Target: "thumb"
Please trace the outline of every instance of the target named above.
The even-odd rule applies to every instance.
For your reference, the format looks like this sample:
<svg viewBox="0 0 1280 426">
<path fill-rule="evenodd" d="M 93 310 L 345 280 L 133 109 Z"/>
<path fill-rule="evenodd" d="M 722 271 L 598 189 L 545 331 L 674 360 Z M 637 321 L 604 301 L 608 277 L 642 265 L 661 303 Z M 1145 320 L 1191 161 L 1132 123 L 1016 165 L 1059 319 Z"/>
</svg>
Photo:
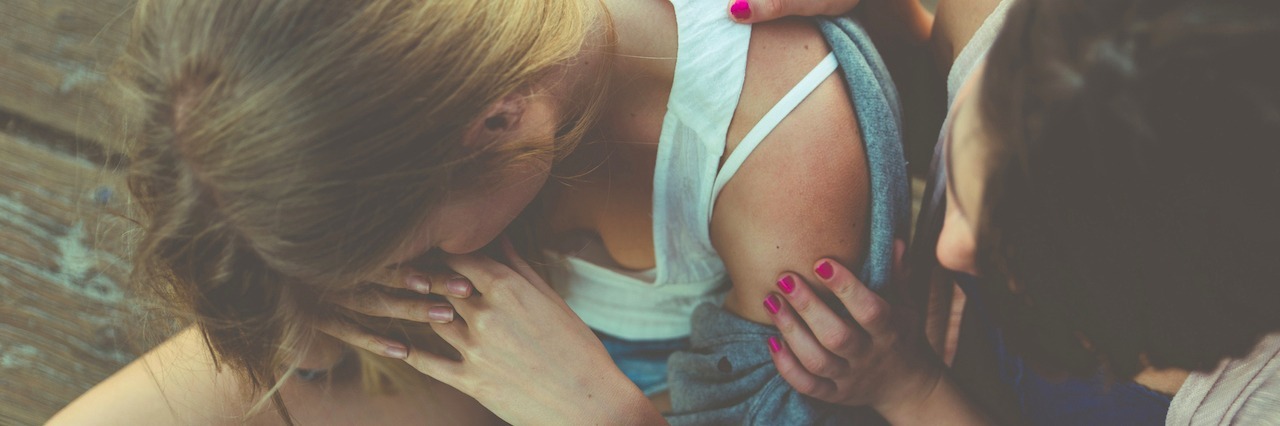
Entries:
<svg viewBox="0 0 1280 426">
<path fill-rule="evenodd" d="M 893 246 L 893 257 L 891 273 L 891 282 L 901 287 L 907 284 L 908 280 L 908 271 L 905 264 L 906 241 L 899 239 L 895 239 Z"/>
<path fill-rule="evenodd" d="M 837 15 L 847 13 L 859 4 L 860 0 L 731 0 L 729 7 L 729 14 L 736 21 L 742 23 L 755 23 L 767 21 L 789 16 L 804 16 Z"/>
</svg>

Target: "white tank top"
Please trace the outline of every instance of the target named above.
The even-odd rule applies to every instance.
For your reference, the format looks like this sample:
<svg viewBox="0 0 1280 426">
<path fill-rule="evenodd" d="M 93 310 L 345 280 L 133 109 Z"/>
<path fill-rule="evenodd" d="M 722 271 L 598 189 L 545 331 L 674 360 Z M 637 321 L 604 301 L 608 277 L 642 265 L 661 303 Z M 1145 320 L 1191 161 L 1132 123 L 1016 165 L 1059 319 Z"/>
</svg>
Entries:
<svg viewBox="0 0 1280 426">
<path fill-rule="evenodd" d="M 726 137 L 744 85 L 751 26 L 734 23 L 728 17 L 722 0 L 673 0 L 678 29 L 678 49 L 673 83 L 658 146 L 653 195 L 653 227 L 656 267 L 645 271 L 627 271 L 617 268 L 597 237 L 578 253 L 551 255 L 564 261 L 549 270 L 552 285 L 581 318 L 595 330 L 624 339 L 639 340 L 671 339 L 687 336 L 691 329 L 690 318 L 695 307 L 705 302 L 720 303 L 730 286 L 726 269 L 710 240 L 710 220 L 715 197 L 764 137 L 838 67 L 834 56 L 830 55 L 753 127 L 722 167 L 718 167 L 726 147 Z"/>
</svg>

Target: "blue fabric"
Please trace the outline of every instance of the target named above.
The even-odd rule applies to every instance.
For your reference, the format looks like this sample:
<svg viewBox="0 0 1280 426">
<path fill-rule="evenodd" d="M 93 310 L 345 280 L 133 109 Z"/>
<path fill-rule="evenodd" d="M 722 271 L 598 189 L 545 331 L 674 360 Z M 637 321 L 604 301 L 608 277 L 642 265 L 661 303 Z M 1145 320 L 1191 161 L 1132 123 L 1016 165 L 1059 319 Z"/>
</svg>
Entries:
<svg viewBox="0 0 1280 426">
<path fill-rule="evenodd" d="M 905 239 L 909 233 L 911 216 L 910 182 L 907 172 L 902 135 L 902 115 L 897 89 L 888 70 L 870 38 L 856 21 L 846 18 L 822 18 L 816 20 L 825 39 L 837 58 L 854 106 L 868 161 L 869 187 L 869 243 L 863 263 L 855 273 L 861 281 L 874 290 L 883 291 L 890 281 L 893 267 L 894 243 L 896 239 Z"/>
<path fill-rule="evenodd" d="M 687 348 L 689 344 L 689 338 L 635 341 L 620 338 L 596 331 L 596 334 L 615 363 L 628 378 L 647 396 L 666 391 L 668 387 L 667 373 L 668 359 L 673 352 Z"/>
<path fill-rule="evenodd" d="M 767 349 L 766 340 L 771 336 L 779 336 L 776 328 L 748 321 L 710 303 L 699 305 L 693 315 L 693 329 L 688 350 L 675 353 L 671 359 L 671 392 L 672 412 L 666 419 L 673 425 L 845 425 L 885 424 L 871 409 L 830 404 L 799 394 L 778 374 Z"/>
<path fill-rule="evenodd" d="M 989 309 L 983 299 L 982 290 L 978 288 L 972 277 L 960 277 L 958 280 L 967 297 L 964 321 L 973 321 L 977 330 L 982 330 L 986 348 L 999 360 L 1001 380 L 1010 385 L 1019 398 L 1019 405 L 1026 419 L 1033 424 L 1042 425 L 1164 425 L 1171 399 L 1134 382 L 1109 383 L 1101 374 L 1088 379 L 1072 378 L 1057 380 L 1046 379 L 1027 366 L 1023 359 L 1009 351 L 999 328 L 995 325 Z"/>
<path fill-rule="evenodd" d="M 833 406 L 801 395 L 779 376 L 769 354 L 765 339 L 779 334 L 776 328 L 747 321 L 711 304 L 703 304 L 694 311 L 689 349 L 672 354 L 669 369 L 673 413 L 667 419 L 674 425 L 703 424 L 768 425 L 845 424 L 880 424 L 884 421 L 869 409 Z M 815 19 L 837 59 L 856 112 L 867 156 L 870 181 L 870 239 L 865 261 L 855 273 L 871 288 L 881 291 L 888 285 L 892 268 L 894 239 L 905 238 L 910 218 L 910 194 L 901 136 L 901 120 L 896 88 L 868 35 L 852 19 Z"/>
</svg>

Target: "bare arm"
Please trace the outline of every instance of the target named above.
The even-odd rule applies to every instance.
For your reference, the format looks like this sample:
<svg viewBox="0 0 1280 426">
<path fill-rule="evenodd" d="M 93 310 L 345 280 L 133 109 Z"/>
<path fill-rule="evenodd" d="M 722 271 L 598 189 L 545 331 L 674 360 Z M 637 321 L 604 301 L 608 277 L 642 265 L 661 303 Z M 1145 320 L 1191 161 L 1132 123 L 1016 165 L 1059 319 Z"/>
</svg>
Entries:
<svg viewBox="0 0 1280 426">
<path fill-rule="evenodd" d="M 232 374 L 216 371 L 197 330 L 190 327 L 171 338 L 82 395 L 50 419 L 49 425 L 130 424 L 243 424 L 245 420 L 236 413 L 245 413 L 248 407 L 236 377 Z"/>
<path fill-rule="evenodd" d="M 807 328 L 796 321 L 777 323 L 789 345 L 798 330 L 806 331 L 809 345 L 795 351 L 790 364 L 778 363 L 780 373 L 802 393 L 832 402 L 870 404 L 895 421 L 924 424 L 939 419 L 966 419 L 981 423 L 983 417 L 943 373 L 944 368 L 923 342 L 915 346 L 897 338 L 896 330 L 885 326 L 881 333 L 870 333 L 831 313 L 820 297 L 833 294 L 830 286 L 803 286 L 803 282 L 821 282 L 814 259 L 833 259 L 836 270 L 851 277 L 846 268 L 861 261 L 867 242 L 869 190 L 866 155 L 853 108 L 840 79 L 830 77 L 765 139 L 720 196 L 712 222 L 713 242 L 729 269 L 734 286 L 725 303 L 727 309 L 750 320 L 770 324 L 775 318 L 798 312 L 825 312 L 821 319 L 808 321 Z M 770 85 L 752 80 L 779 81 L 786 87 L 799 79 L 786 70 L 769 68 L 769 62 L 761 60 L 749 63 L 746 93 L 770 99 Z M 827 52 L 823 49 L 774 50 L 768 41 L 758 45 L 753 37 L 752 55 L 776 57 L 771 63 L 807 68 L 798 64 L 813 64 Z M 862 286 L 860 299 L 875 299 L 878 303 L 856 306 L 845 301 L 855 317 L 870 321 L 867 325 L 884 323 L 893 308 Z M 757 29 L 781 42 L 796 45 L 808 44 L 803 31 Z M 818 385 L 816 379 L 804 382 L 794 378 L 802 370 L 811 378 L 821 374 L 858 385 L 841 387 Z M 773 315 L 762 305 L 767 297 L 775 297 L 781 310 Z M 740 107 L 744 123 L 753 123 L 752 108 Z M 846 362 L 853 353 L 877 362 Z M 783 275 L 797 278 L 783 287 L 776 284 Z M 737 115 L 729 137 L 734 141 L 739 123 Z M 837 348 L 834 353 L 815 349 L 823 346 Z M 851 292 L 834 291 L 844 301 Z M 774 356 L 791 351 L 785 347 Z"/>
<path fill-rule="evenodd" d="M 894 425 L 969 424 L 992 424 L 991 419 L 962 392 L 924 341 L 913 334 L 917 329 L 913 324 L 914 315 L 900 307 L 893 307 L 859 281 L 844 267 L 834 263 L 820 278 L 819 285 L 811 286 L 802 279 L 793 280 L 792 291 L 779 293 L 781 309 L 772 317 L 781 331 L 785 343 L 771 342 L 771 353 L 780 375 L 802 393 L 831 403 L 854 406 L 871 406 Z M 853 322 L 837 317 L 832 310 L 817 301 L 813 288 L 832 291 L 852 315 Z M 899 259 L 905 245 L 896 247 Z M 829 264 L 824 258 L 817 265 Z"/>
<path fill-rule="evenodd" d="M 1001 2 L 1001 0 L 941 0 L 937 7 L 931 39 L 936 61 L 941 67 L 944 75 L 948 72 L 953 62 L 972 37 Z"/>
<path fill-rule="evenodd" d="M 867 162 L 853 107 L 839 75 L 830 76 L 764 139 L 725 187 L 717 200 L 711 224 L 713 243 L 727 266 L 734 288 L 724 303 L 729 311 L 755 322 L 770 323 L 762 303 L 780 272 L 797 270 L 812 279 L 812 260 L 828 256 L 850 266 L 860 260 L 867 242 L 868 196 Z M 819 33 L 803 21 L 779 21 L 755 26 L 751 47 L 744 96 L 729 132 L 730 151 L 768 109 L 829 52 Z"/>
</svg>

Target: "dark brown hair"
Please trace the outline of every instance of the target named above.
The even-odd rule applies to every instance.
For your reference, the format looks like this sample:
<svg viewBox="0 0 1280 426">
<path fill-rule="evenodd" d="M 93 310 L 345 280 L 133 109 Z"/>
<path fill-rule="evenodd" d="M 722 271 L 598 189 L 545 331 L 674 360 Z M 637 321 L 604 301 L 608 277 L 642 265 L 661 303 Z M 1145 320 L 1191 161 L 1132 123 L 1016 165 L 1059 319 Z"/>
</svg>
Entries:
<svg viewBox="0 0 1280 426">
<path fill-rule="evenodd" d="M 1042 365 L 1079 374 L 1093 374 L 1101 365 L 1116 379 L 1130 379 L 1146 366 L 1211 371 L 1223 358 L 1245 356 L 1261 337 L 1280 328 L 1280 165 L 1280 27 L 1280 2 L 1239 0 L 1022 0 L 1009 11 L 1007 23 L 990 53 L 980 95 L 984 129 L 989 137 L 987 179 L 978 226 L 980 268 L 1004 303 L 1006 324 L 1022 354 Z"/>
</svg>

